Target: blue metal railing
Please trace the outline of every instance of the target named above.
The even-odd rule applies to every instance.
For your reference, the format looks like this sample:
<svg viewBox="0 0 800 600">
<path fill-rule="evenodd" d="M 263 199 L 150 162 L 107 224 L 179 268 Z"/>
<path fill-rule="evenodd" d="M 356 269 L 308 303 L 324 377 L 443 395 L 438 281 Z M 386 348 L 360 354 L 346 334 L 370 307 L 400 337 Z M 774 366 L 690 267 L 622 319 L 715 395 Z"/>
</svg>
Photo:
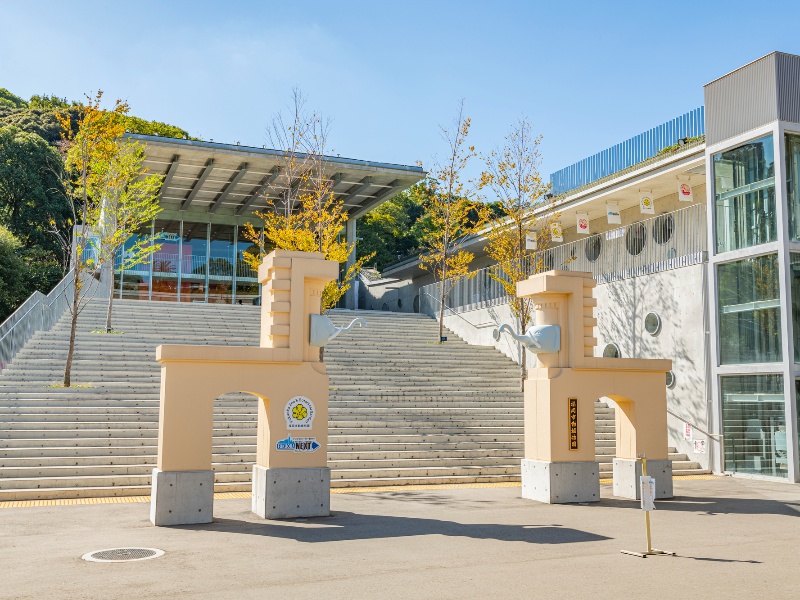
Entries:
<svg viewBox="0 0 800 600">
<path fill-rule="evenodd" d="M 704 106 L 700 107 L 605 150 L 551 174 L 552 194 L 558 195 L 592 182 L 631 166 L 654 156 L 663 148 L 677 144 L 682 139 L 705 135 Z"/>
</svg>

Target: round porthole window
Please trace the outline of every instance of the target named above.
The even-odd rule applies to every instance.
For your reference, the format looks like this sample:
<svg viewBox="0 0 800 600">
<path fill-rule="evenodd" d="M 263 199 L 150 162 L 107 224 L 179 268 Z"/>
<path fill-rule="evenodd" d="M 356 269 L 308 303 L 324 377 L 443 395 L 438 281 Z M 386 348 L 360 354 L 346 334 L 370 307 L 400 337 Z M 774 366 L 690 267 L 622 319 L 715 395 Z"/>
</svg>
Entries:
<svg viewBox="0 0 800 600">
<path fill-rule="evenodd" d="M 620 350 L 618 346 L 614 343 L 610 343 L 605 346 L 603 350 L 603 358 L 620 358 L 621 356 Z"/>
<path fill-rule="evenodd" d="M 668 371 L 665 376 L 666 378 L 666 387 L 670 389 L 674 388 L 676 383 L 674 371 Z"/>
<path fill-rule="evenodd" d="M 585 255 L 588 261 L 595 262 L 599 257 L 601 253 L 602 247 L 602 239 L 600 235 L 596 236 L 593 236 L 588 239 L 586 243 L 585 250 Z"/>
<path fill-rule="evenodd" d="M 419 295 L 416 295 L 413 301 L 413 312 L 415 313 L 419 313 L 420 311 L 420 299 Z"/>
<path fill-rule="evenodd" d="M 640 254 L 643 250 L 645 246 L 647 234 L 646 227 L 641 223 L 634 223 L 628 227 L 625 240 L 626 248 L 629 254 L 635 256 Z"/>
<path fill-rule="evenodd" d="M 653 336 L 658 335 L 661 329 L 662 323 L 660 316 L 655 313 L 651 312 L 646 315 L 644 322 L 644 326 L 647 333 Z"/>
<path fill-rule="evenodd" d="M 674 232 L 675 224 L 674 219 L 672 215 L 666 214 L 655 218 L 652 230 L 653 238 L 657 244 L 666 244 L 672 237 Z"/>
<path fill-rule="evenodd" d="M 403 303 L 402 299 L 398 298 L 397 302 L 398 306 L 398 308 L 402 308 L 403 304 Z"/>
</svg>

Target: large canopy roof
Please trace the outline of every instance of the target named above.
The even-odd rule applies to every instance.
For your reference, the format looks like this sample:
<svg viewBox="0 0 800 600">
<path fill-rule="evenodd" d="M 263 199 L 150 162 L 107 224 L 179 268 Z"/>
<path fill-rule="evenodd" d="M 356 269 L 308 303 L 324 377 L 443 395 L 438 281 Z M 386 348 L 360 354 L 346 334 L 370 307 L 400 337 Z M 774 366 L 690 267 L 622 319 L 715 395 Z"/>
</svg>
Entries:
<svg viewBox="0 0 800 600">
<path fill-rule="evenodd" d="M 184 217 L 206 215 L 205 220 L 212 215 L 232 217 L 247 217 L 257 210 L 266 208 L 266 197 L 277 198 L 290 186 L 298 184 L 282 174 L 282 167 L 285 163 L 285 153 L 277 150 L 128 133 L 129 137 L 146 145 L 146 165 L 151 172 L 165 175 L 159 202 L 165 211 L 180 211 Z M 426 174 L 421 167 L 389 164 L 337 157 L 325 156 L 325 175 L 331 179 L 335 195 L 342 200 L 351 218 L 360 216 L 424 178 Z"/>
</svg>

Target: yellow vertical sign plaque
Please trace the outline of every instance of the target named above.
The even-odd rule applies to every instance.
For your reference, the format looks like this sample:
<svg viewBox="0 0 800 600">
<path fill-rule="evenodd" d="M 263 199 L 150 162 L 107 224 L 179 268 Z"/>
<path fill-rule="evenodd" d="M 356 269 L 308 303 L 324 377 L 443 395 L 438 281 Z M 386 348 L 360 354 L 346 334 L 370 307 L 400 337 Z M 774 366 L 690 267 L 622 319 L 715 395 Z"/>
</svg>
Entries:
<svg viewBox="0 0 800 600">
<path fill-rule="evenodd" d="M 569 451 L 578 450 L 578 402 L 577 398 L 568 398 L 569 416 L 569 431 L 570 435 L 569 440 Z"/>
</svg>

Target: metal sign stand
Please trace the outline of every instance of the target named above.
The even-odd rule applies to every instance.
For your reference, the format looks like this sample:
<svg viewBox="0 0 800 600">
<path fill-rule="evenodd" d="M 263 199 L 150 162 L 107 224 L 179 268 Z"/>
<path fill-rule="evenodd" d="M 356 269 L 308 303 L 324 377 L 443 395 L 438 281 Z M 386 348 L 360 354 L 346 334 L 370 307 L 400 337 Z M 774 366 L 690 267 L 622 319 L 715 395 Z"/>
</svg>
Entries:
<svg viewBox="0 0 800 600">
<path fill-rule="evenodd" d="M 675 556 L 675 552 L 661 550 L 652 548 L 650 521 L 650 511 L 655 508 L 654 503 L 655 493 L 649 494 L 650 487 L 646 464 L 647 460 L 645 454 L 636 459 L 642 463 L 642 475 L 640 481 L 640 492 L 642 508 L 645 512 L 647 546 L 647 550 L 643 552 L 639 552 L 622 550 L 621 553 L 644 558 L 651 555 L 664 555 Z M 648 490 L 648 495 L 645 494 L 645 486 Z M 645 481 L 649 482 L 647 486 L 643 485 Z"/>
</svg>

